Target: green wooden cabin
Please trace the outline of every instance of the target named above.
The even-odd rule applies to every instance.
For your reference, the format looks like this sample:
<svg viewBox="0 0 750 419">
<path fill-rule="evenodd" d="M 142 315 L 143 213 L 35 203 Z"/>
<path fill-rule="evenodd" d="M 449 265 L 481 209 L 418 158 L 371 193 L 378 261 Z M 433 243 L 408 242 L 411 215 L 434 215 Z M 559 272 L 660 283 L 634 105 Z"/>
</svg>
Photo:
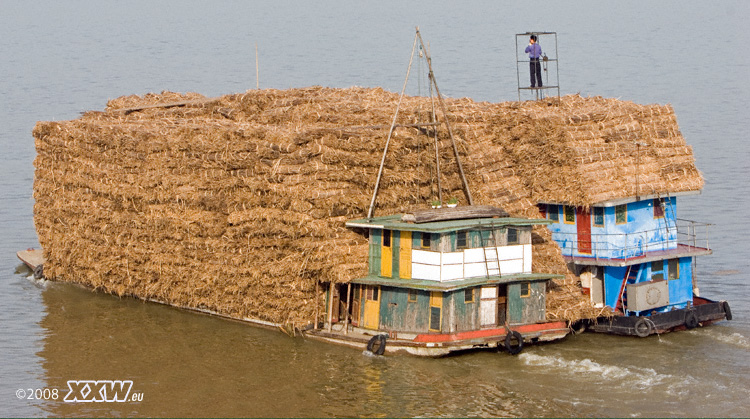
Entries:
<svg viewBox="0 0 750 419">
<path fill-rule="evenodd" d="M 369 274 L 338 287 L 333 306 L 340 308 L 331 316 L 334 322 L 346 319 L 354 327 L 387 332 L 393 337 L 411 338 L 421 334 L 464 334 L 509 326 L 545 322 L 546 282 L 557 275 L 532 273 L 531 229 L 534 224 L 548 224 L 548 220 L 511 218 L 502 209 L 491 207 L 463 207 L 454 209 L 427 210 L 412 214 L 388 216 L 349 221 L 347 226 L 369 237 Z"/>
</svg>

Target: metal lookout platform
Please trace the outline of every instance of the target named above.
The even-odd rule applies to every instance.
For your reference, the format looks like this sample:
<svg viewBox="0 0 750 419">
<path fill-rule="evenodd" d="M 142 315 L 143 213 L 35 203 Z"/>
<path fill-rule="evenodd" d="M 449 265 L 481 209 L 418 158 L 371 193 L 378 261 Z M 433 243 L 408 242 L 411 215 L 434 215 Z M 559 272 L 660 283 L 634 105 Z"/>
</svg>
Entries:
<svg viewBox="0 0 750 419">
<path fill-rule="evenodd" d="M 516 34 L 516 56 L 517 66 L 518 100 L 537 100 L 549 97 L 551 93 L 559 99 L 560 95 L 559 76 L 557 32 L 527 32 L 525 33 Z M 542 47 L 542 57 L 539 61 L 542 68 L 542 86 L 532 86 L 529 82 L 529 68 L 531 61 L 525 49 L 528 44 L 529 39 L 534 34 L 537 38 L 536 43 Z"/>
</svg>

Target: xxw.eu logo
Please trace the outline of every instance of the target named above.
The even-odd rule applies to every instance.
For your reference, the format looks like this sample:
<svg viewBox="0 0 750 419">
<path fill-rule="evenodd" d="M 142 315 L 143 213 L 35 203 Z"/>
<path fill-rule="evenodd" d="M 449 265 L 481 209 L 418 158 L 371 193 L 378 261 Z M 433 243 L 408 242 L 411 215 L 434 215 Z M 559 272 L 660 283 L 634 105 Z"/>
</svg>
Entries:
<svg viewBox="0 0 750 419">
<path fill-rule="evenodd" d="M 69 390 L 63 401 L 67 402 L 113 402 L 142 401 L 143 393 L 133 393 L 133 398 L 130 397 L 130 393 L 133 383 L 131 380 L 101 380 L 97 381 L 89 380 L 71 380 L 67 382 Z"/>
</svg>

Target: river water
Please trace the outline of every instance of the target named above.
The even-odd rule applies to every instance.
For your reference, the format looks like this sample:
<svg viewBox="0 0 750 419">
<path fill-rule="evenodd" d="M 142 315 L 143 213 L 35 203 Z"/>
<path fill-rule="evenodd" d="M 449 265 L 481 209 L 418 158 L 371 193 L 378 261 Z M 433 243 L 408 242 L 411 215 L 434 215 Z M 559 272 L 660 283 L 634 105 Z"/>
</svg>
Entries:
<svg viewBox="0 0 750 419">
<path fill-rule="evenodd" d="M 747 417 L 750 413 L 750 251 L 747 211 L 750 206 L 749 83 L 750 63 L 749 1 L 693 1 L 565 2 L 347 2 L 103 2 L 0 2 L 0 144 L 0 227 L 0 416 L 509 416 L 645 417 L 700 416 Z M 439 359 L 369 356 L 354 350 L 300 339 L 234 322 L 134 300 L 96 294 L 67 284 L 35 283 L 14 255 L 17 250 L 39 246 L 33 223 L 33 126 L 37 120 L 74 120 L 84 110 L 103 109 L 107 100 L 121 95 L 163 91 L 194 91 L 210 96 L 244 91 L 256 86 L 255 49 L 257 44 L 260 88 L 373 86 L 399 92 L 404 79 L 416 25 L 430 46 L 437 79 L 443 95 L 492 101 L 517 99 L 515 34 L 530 31 L 557 31 L 561 93 L 616 97 L 641 103 L 671 103 L 707 183 L 701 196 L 680 198 L 678 217 L 711 223 L 712 256 L 698 258 L 699 285 L 705 297 L 730 300 L 735 319 L 706 328 L 642 339 L 589 334 L 573 336 L 558 344 L 529 347 L 517 357 L 483 351 Z M 132 391 L 143 400 L 120 403 L 74 403 L 28 399 L 34 388 L 67 392 L 67 380 L 133 380 Z M 426 93 L 413 74 L 409 94 Z"/>
</svg>

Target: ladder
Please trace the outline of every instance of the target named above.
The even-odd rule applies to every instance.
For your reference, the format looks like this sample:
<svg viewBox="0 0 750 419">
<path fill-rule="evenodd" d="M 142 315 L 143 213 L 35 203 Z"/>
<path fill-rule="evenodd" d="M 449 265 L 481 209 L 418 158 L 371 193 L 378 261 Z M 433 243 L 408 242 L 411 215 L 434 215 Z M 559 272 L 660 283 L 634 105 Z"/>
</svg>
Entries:
<svg viewBox="0 0 750 419">
<path fill-rule="evenodd" d="M 487 247 L 487 243 L 485 242 L 482 229 L 479 232 L 480 240 L 483 251 L 486 270 L 486 275 L 488 279 L 492 276 L 501 276 L 499 261 L 499 254 L 497 244 L 494 233 L 494 228 L 489 230 L 489 239 L 492 243 L 492 247 Z"/>
<path fill-rule="evenodd" d="M 640 269 L 640 264 L 636 265 L 632 265 L 628 266 L 627 270 L 624 276 L 619 293 L 617 302 L 615 308 L 615 312 L 619 311 L 625 313 L 627 305 L 626 285 L 635 283 Z"/>
</svg>

